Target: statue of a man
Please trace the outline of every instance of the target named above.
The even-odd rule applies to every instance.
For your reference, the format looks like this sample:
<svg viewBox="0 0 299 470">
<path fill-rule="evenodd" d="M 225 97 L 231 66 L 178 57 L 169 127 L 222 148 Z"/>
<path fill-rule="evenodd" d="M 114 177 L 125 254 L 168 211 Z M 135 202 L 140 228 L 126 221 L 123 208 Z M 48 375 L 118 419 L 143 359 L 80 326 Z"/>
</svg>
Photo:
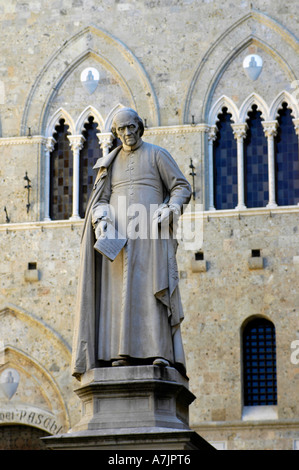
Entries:
<svg viewBox="0 0 299 470">
<path fill-rule="evenodd" d="M 152 364 L 163 366 L 172 365 L 185 374 L 185 361 L 180 329 L 183 313 L 178 286 L 179 282 L 176 261 L 177 242 L 171 231 L 173 215 L 181 212 L 192 196 L 190 185 L 169 153 L 160 147 L 142 141 L 144 129 L 142 121 L 136 112 L 129 108 L 122 108 L 113 118 L 112 133 L 119 138 L 122 144 L 96 163 L 95 168 L 99 168 L 94 187 L 86 212 L 81 244 L 81 262 L 76 309 L 72 368 L 73 375 L 79 379 L 83 373 L 90 369 L 100 367 Z M 124 235 L 128 240 L 113 262 L 93 249 L 96 240 L 104 236 L 107 227 L 112 221 L 118 232 Z M 161 229 L 166 224 L 170 227 L 168 236 L 161 236 Z M 136 217 L 136 208 L 141 209 Z"/>
</svg>

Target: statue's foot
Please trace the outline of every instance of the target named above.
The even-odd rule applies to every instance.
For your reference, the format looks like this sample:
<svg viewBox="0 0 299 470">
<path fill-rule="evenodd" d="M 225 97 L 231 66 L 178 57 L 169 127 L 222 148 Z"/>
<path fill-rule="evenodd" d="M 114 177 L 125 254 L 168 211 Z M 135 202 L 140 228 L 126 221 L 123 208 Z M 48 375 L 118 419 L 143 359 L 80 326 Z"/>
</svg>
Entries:
<svg viewBox="0 0 299 470">
<path fill-rule="evenodd" d="M 112 362 L 112 366 L 114 367 L 121 366 L 128 366 L 130 365 L 128 361 L 127 360 L 119 359 L 121 360 L 116 360 Z"/>
<path fill-rule="evenodd" d="M 167 360 L 160 358 L 158 358 L 153 361 L 153 365 L 157 365 L 161 367 L 165 367 L 169 366 L 169 362 Z"/>
</svg>

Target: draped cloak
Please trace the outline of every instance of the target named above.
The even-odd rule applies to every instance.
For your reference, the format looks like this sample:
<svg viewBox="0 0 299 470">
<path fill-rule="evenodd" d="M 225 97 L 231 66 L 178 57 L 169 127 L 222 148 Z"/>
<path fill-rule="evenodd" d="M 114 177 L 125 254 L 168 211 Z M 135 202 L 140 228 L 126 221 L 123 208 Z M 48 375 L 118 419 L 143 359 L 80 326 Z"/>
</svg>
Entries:
<svg viewBox="0 0 299 470">
<path fill-rule="evenodd" d="M 87 206 L 80 247 L 80 266 L 75 316 L 72 361 L 72 374 L 81 374 L 100 365 L 100 361 L 109 361 L 127 356 L 142 360 L 161 356 L 172 364 L 177 364 L 185 368 L 185 361 L 180 329 L 180 324 L 184 317 L 178 285 L 179 281 L 176 260 L 177 242 L 170 230 L 170 237 L 163 238 L 160 233 L 154 240 L 147 231 L 146 239 L 130 239 L 115 260 L 111 262 L 94 249 L 95 239 L 93 220 L 99 206 L 105 203 L 114 204 L 118 196 L 126 196 L 131 203 L 143 203 L 149 216 L 149 204 L 162 205 L 166 200 L 168 205 L 176 205 L 182 211 L 184 205 L 189 203 L 191 195 L 190 185 L 169 153 L 160 147 L 141 141 L 141 146 L 135 150 L 127 151 L 121 145 L 96 162 L 95 168 L 99 168 L 94 187 Z M 120 214 L 116 212 L 116 225 L 120 228 Z"/>
</svg>

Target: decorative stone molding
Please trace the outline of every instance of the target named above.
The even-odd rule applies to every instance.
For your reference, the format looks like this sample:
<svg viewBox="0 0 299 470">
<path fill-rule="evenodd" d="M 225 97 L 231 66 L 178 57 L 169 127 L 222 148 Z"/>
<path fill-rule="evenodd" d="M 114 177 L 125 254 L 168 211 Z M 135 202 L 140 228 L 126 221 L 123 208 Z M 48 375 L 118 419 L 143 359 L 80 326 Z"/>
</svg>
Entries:
<svg viewBox="0 0 299 470">
<path fill-rule="evenodd" d="M 107 155 L 108 154 L 110 149 L 112 146 L 114 138 L 113 134 L 110 132 L 108 133 L 98 133 L 97 135 L 98 141 L 99 139 L 100 146 L 103 152 L 103 156 Z"/>
<path fill-rule="evenodd" d="M 21 145 L 31 145 L 44 144 L 47 142 L 47 138 L 44 136 L 39 135 L 37 136 L 28 137 L 24 136 L 22 137 L 16 136 L 18 137 L 12 137 L 0 138 L 0 146 Z"/>
<path fill-rule="evenodd" d="M 278 125 L 278 121 L 274 120 L 275 121 L 262 121 L 262 126 L 266 137 L 272 137 L 276 136 L 277 132 Z"/>
<path fill-rule="evenodd" d="M 208 180 L 209 186 L 209 210 L 212 211 L 217 210 L 215 209 L 214 200 L 214 171 L 213 146 L 217 136 L 217 127 L 216 125 L 209 127 L 208 136 L 208 148 L 209 170 L 209 182 Z"/>
<path fill-rule="evenodd" d="M 264 130 L 265 135 L 268 141 L 268 174 L 269 196 L 269 201 L 267 205 L 268 208 L 273 208 L 277 206 L 275 198 L 275 160 L 274 137 L 277 135 L 278 121 L 262 121 L 262 125 Z"/>
<path fill-rule="evenodd" d="M 248 127 L 249 126 L 245 123 L 242 123 L 238 124 L 232 124 L 233 133 L 236 140 L 237 139 L 243 140 L 246 135 Z"/>
<path fill-rule="evenodd" d="M 193 212 L 192 217 L 195 221 L 197 218 L 201 220 L 203 219 L 208 221 L 211 218 L 219 218 L 261 216 L 270 216 L 274 215 L 299 213 L 299 208 L 298 204 L 293 206 L 285 206 L 281 207 L 277 206 L 276 208 L 271 209 L 263 207 L 259 208 L 246 208 L 243 210 L 231 209 L 227 210 L 203 211 Z M 0 232 L 13 232 L 19 230 L 23 231 L 26 230 L 40 230 L 68 228 L 71 230 L 75 227 L 81 228 L 84 223 L 84 219 L 73 220 L 67 219 L 69 220 L 49 220 L 29 222 L 11 223 L 4 223 L 0 224 Z M 186 219 L 191 216 L 183 213 L 182 218 Z"/>
<path fill-rule="evenodd" d="M 200 124 L 192 125 L 190 124 L 170 126 L 165 126 L 146 128 L 144 132 L 145 135 L 165 135 L 178 134 L 191 133 L 208 132 L 210 128 L 211 127 L 206 124 L 202 123 Z"/>
<path fill-rule="evenodd" d="M 246 134 L 248 127 L 246 123 L 242 124 L 232 124 L 232 127 L 234 136 L 237 140 L 237 162 L 238 184 L 238 204 L 236 209 L 241 210 L 246 209 L 244 194 L 244 151 L 243 140 Z"/>
</svg>

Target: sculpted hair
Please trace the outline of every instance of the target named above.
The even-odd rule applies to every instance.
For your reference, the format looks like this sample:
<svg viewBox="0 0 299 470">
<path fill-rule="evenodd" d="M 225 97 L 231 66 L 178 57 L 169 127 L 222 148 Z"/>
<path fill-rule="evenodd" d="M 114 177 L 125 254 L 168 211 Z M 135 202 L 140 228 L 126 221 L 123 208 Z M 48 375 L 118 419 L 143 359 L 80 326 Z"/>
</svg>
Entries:
<svg viewBox="0 0 299 470">
<path fill-rule="evenodd" d="M 115 122 L 117 116 L 120 112 L 127 111 L 131 113 L 133 117 L 135 123 L 137 123 L 139 127 L 140 131 L 140 138 L 144 133 L 144 125 L 142 120 L 137 113 L 133 109 L 127 108 L 123 108 L 114 115 L 111 128 L 111 131 L 115 138 L 116 136 L 117 138 L 117 134 Z"/>
</svg>

